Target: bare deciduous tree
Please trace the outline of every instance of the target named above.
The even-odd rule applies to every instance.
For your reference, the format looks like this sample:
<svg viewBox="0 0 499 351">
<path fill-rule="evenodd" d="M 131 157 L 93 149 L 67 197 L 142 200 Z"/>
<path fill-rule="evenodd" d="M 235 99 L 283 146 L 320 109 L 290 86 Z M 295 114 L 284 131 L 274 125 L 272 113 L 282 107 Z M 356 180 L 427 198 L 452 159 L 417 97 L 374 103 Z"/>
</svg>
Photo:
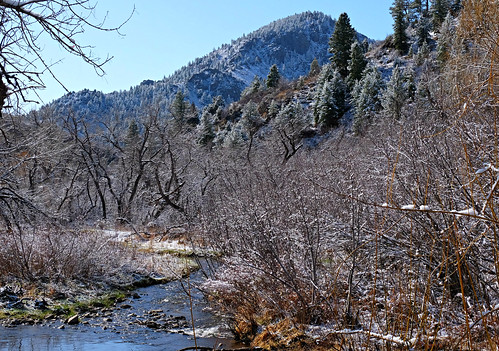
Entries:
<svg viewBox="0 0 499 351">
<path fill-rule="evenodd" d="M 42 75 L 46 70 L 64 87 L 63 83 L 59 81 L 53 72 L 48 58 L 42 55 L 42 43 L 47 37 L 58 44 L 67 52 L 80 58 L 94 68 L 97 74 L 104 75 L 103 65 L 109 61 L 112 57 L 101 59 L 93 55 L 90 45 L 79 42 L 79 35 L 89 28 L 101 31 L 111 31 L 118 32 L 128 19 L 116 27 L 105 27 L 105 18 L 100 22 L 93 22 L 91 18 L 95 12 L 96 4 L 88 0 L 0 0 L 0 118 L 2 109 L 14 104 L 29 101 L 26 94 L 27 90 L 36 90 L 45 86 Z"/>
</svg>

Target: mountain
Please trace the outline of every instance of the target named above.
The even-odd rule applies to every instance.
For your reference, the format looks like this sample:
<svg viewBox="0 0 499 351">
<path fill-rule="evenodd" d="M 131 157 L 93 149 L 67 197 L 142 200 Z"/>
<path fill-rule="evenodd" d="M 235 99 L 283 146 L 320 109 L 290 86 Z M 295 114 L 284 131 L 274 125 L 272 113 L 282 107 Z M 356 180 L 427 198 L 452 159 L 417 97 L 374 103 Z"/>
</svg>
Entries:
<svg viewBox="0 0 499 351">
<path fill-rule="evenodd" d="M 288 80 L 293 80 L 305 75 L 309 72 L 311 62 L 316 58 L 321 65 L 328 61 L 328 41 L 334 30 L 335 22 L 331 17 L 320 12 L 306 12 L 275 21 L 255 31 L 219 48 L 187 65 L 160 81 L 144 80 L 141 84 L 128 90 L 106 94 L 96 91 L 85 90 L 75 93 L 69 93 L 49 105 L 58 114 L 66 114 L 71 110 L 89 118 L 100 118 L 104 115 L 134 116 L 144 107 L 153 103 L 161 105 L 160 111 L 165 113 L 177 91 L 182 90 L 189 100 L 199 108 L 210 103 L 214 97 L 220 95 L 228 103 L 238 100 L 243 89 L 248 86 L 255 76 L 265 79 L 272 65 L 276 64 L 281 75 Z M 365 40 L 365 36 L 358 34 L 359 41 Z"/>
</svg>

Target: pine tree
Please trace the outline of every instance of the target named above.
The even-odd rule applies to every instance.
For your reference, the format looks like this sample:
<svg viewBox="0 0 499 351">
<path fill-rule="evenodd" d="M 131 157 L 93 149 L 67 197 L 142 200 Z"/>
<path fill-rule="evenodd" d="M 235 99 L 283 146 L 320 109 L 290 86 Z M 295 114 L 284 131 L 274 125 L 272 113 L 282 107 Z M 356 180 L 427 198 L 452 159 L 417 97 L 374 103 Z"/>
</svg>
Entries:
<svg viewBox="0 0 499 351">
<path fill-rule="evenodd" d="M 264 123 L 264 121 L 258 111 L 258 106 L 255 102 L 251 101 L 244 106 L 242 110 L 242 114 L 240 122 L 243 128 L 246 132 L 251 139 L 258 130 Z"/>
<path fill-rule="evenodd" d="M 424 43 L 420 46 L 416 55 L 416 59 L 415 61 L 416 65 L 421 66 L 424 62 L 430 55 L 430 50 L 429 46 L 427 42 L 422 42 Z"/>
<path fill-rule="evenodd" d="M 365 68 L 367 64 L 367 60 L 365 57 L 365 53 L 361 44 L 357 40 L 352 44 L 351 51 L 351 57 L 348 67 L 349 73 L 347 78 L 347 82 L 350 87 L 353 87 L 356 82 L 360 79 Z"/>
<path fill-rule="evenodd" d="M 275 119 L 274 126 L 285 134 L 289 138 L 293 139 L 293 142 L 297 140 L 304 129 L 309 126 L 310 122 L 309 117 L 304 110 L 301 104 L 297 101 L 298 102 L 291 102 L 283 107 L 279 112 Z"/>
<path fill-rule="evenodd" d="M 249 86 L 245 88 L 241 94 L 241 97 L 243 97 L 254 94 L 261 90 L 262 86 L 262 83 L 260 77 L 259 78 L 256 74 Z"/>
<path fill-rule="evenodd" d="M 395 0 L 392 7 L 390 9 L 391 14 L 394 20 L 393 28 L 394 30 L 393 39 L 393 43 L 396 50 L 403 54 L 407 53 L 408 47 L 408 37 L 406 33 L 407 24 L 404 12 L 405 10 L 405 0 Z"/>
<path fill-rule="evenodd" d="M 314 123 L 324 129 L 328 129 L 337 126 L 341 117 L 342 117 L 345 111 L 346 87 L 340 74 L 336 69 L 331 80 L 324 83 L 317 103 L 314 107 Z"/>
<path fill-rule="evenodd" d="M 382 105 L 386 113 L 390 116 L 397 120 L 401 119 L 402 115 L 402 110 L 408 97 L 407 90 L 407 83 L 405 80 L 401 70 L 397 65 L 393 70 L 390 80 L 387 84 L 386 90 L 383 93 L 382 101 Z"/>
<path fill-rule="evenodd" d="M 170 107 L 171 114 L 172 114 L 175 119 L 180 121 L 186 118 L 188 106 L 185 100 L 185 96 L 183 92 L 179 90 L 176 94 L 174 99 Z"/>
<path fill-rule="evenodd" d="M 452 4 L 449 9 L 452 16 L 457 17 L 463 6 L 461 2 L 461 0 L 454 0 Z"/>
<path fill-rule="evenodd" d="M 310 66 L 309 76 L 313 77 L 320 73 L 320 66 L 317 59 L 315 57 Z"/>
<path fill-rule="evenodd" d="M 423 15 L 423 5 L 422 0 L 411 0 L 413 1 L 409 1 L 409 3 L 407 7 L 407 18 L 409 25 L 419 23 L 421 18 Z"/>
<path fill-rule="evenodd" d="M 379 71 L 374 65 L 368 65 L 364 71 L 361 80 L 357 82 L 352 92 L 352 97 L 351 104 L 353 105 L 354 113 L 354 117 L 352 129 L 355 134 L 359 134 L 378 111 L 380 111 L 382 107 L 381 102 L 381 93 L 383 89 L 383 81 Z"/>
<path fill-rule="evenodd" d="M 315 89 L 313 109 L 314 120 L 316 125 L 318 124 L 319 114 L 319 105 L 322 99 L 322 96 L 324 85 L 334 77 L 335 71 L 332 64 L 325 64 L 322 68 L 317 80 Z"/>
<path fill-rule="evenodd" d="M 452 17 L 449 12 L 441 26 L 438 40 L 437 45 L 437 59 L 440 65 L 444 65 L 447 61 L 449 57 L 449 51 L 452 44 L 452 40 L 454 36 L 454 29 Z"/>
<path fill-rule="evenodd" d="M 137 123 L 135 119 L 132 119 L 129 124 L 126 137 L 125 139 L 125 143 L 127 146 L 135 144 L 138 140 L 139 136 L 139 128 Z"/>
<path fill-rule="evenodd" d="M 350 59 L 351 47 L 356 37 L 356 33 L 350 23 L 350 19 L 346 13 L 342 13 L 336 22 L 334 31 L 329 40 L 329 52 L 333 55 L 330 59 L 343 78 L 348 75 L 348 63 Z"/>
<path fill-rule="evenodd" d="M 304 110 L 301 104 L 297 101 L 295 102 L 291 102 L 283 107 L 279 112 L 273 123 L 274 127 L 277 131 L 280 137 L 282 145 L 284 146 L 284 163 L 288 160 L 304 145 L 300 142 L 303 136 L 303 132 L 310 124 L 310 119 L 308 114 Z"/>
<path fill-rule="evenodd" d="M 241 123 L 237 123 L 235 124 L 229 124 L 227 127 L 228 130 L 225 135 L 223 139 L 223 146 L 227 148 L 229 148 L 240 147 L 244 145 L 245 141 Z"/>
<path fill-rule="evenodd" d="M 212 116 L 206 108 L 201 117 L 200 122 L 197 129 L 198 133 L 198 143 L 202 145 L 208 145 L 214 140 L 215 136 L 212 118 Z"/>
<path fill-rule="evenodd" d="M 322 67 L 322 68 L 317 79 L 317 85 L 321 90 L 323 85 L 326 81 L 327 81 L 331 80 L 334 76 L 335 71 L 332 64 L 327 64 Z"/>
<path fill-rule="evenodd" d="M 433 0 L 432 3 L 431 9 L 432 19 L 433 28 L 434 32 L 439 30 L 441 25 L 445 19 L 449 10 L 449 7 L 448 0 Z"/>
<path fill-rule="evenodd" d="M 276 118 L 280 110 L 278 105 L 275 100 L 272 100 L 268 108 L 267 113 L 267 119 L 272 119 Z"/>
<path fill-rule="evenodd" d="M 279 82 L 281 77 L 276 64 L 274 64 L 270 69 L 270 71 L 267 77 L 267 79 L 266 84 L 267 88 L 274 88 L 278 86 Z"/>
<path fill-rule="evenodd" d="M 417 40 L 418 47 L 422 47 L 423 43 L 428 43 L 429 41 L 429 35 L 431 24 L 428 15 L 429 14 L 425 11 L 418 22 L 416 30 Z"/>
<path fill-rule="evenodd" d="M 225 104 L 224 100 L 222 96 L 218 95 L 218 96 L 213 97 L 211 104 L 205 107 L 207 111 L 211 116 L 212 123 L 215 124 L 217 123 L 222 119 L 222 115 L 224 110 Z"/>
</svg>

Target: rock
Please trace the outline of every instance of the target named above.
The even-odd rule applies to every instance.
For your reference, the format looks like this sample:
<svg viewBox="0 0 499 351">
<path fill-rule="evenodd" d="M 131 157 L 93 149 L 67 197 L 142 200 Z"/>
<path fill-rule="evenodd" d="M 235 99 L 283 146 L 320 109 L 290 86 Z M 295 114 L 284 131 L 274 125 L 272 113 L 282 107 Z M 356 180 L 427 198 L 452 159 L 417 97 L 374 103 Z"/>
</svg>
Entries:
<svg viewBox="0 0 499 351">
<path fill-rule="evenodd" d="M 22 295 L 22 289 L 16 289 L 12 287 L 8 286 L 0 288 L 0 299 L 4 301 L 13 302 L 20 300 L 19 296 Z"/>
<path fill-rule="evenodd" d="M 63 329 L 65 329 L 65 325 L 62 325 L 57 328 L 62 330 Z"/>
<path fill-rule="evenodd" d="M 71 325 L 76 325 L 80 323 L 79 316 L 77 315 L 73 315 L 75 316 L 70 317 L 66 320 L 66 324 Z"/>
<path fill-rule="evenodd" d="M 34 304 L 34 308 L 40 310 L 47 310 L 48 308 L 48 303 L 44 300 L 35 300 Z"/>
<path fill-rule="evenodd" d="M 160 329 L 161 327 L 161 325 L 153 321 L 148 321 L 144 324 L 149 328 L 154 329 Z"/>
<path fill-rule="evenodd" d="M 132 306 L 128 304 L 124 304 L 119 307 L 122 309 L 127 309 L 132 308 Z"/>
<path fill-rule="evenodd" d="M 139 294 L 135 292 L 133 293 L 131 294 L 133 295 L 131 295 L 133 299 L 140 299 L 141 298 Z"/>
</svg>

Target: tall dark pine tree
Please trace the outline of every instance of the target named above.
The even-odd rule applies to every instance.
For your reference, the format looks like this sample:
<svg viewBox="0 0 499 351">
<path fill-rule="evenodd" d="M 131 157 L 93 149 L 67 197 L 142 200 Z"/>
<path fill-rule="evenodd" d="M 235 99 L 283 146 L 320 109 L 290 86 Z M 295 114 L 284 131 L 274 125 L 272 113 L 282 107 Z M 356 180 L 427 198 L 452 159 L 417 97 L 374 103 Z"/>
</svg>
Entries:
<svg viewBox="0 0 499 351">
<path fill-rule="evenodd" d="M 430 36 L 429 35 L 431 27 L 430 19 L 429 19 L 428 15 L 428 11 L 425 10 L 422 14 L 416 28 L 417 42 L 419 48 L 421 48 L 422 47 L 424 43 L 428 44 Z"/>
<path fill-rule="evenodd" d="M 351 48 L 351 58 L 348 65 L 349 73 L 347 78 L 347 82 L 351 88 L 356 82 L 360 79 L 364 70 L 368 63 L 365 57 L 365 53 L 363 48 L 361 44 L 357 41 L 355 41 Z"/>
<path fill-rule="evenodd" d="M 441 25 L 445 19 L 449 10 L 449 5 L 447 0 L 434 0 L 433 2 L 432 0 L 431 11 L 432 15 L 433 27 L 434 31 L 438 31 L 439 30 Z"/>
<path fill-rule="evenodd" d="M 268 88 L 273 88 L 277 87 L 280 79 L 280 74 L 276 65 L 274 64 L 270 69 L 270 71 L 267 77 L 267 79 L 266 84 Z"/>
<path fill-rule="evenodd" d="M 462 5 L 461 0 L 454 0 L 451 6 L 450 5 L 450 10 L 451 14 L 456 18 L 462 8 Z"/>
<path fill-rule="evenodd" d="M 413 24 L 418 23 L 423 13 L 423 5 L 422 0 L 411 0 L 413 1 L 409 1 L 407 11 L 407 17 L 409 24 Z"/>
<path fill-rule="evenodd" d="M 356 33 L 353 27 L 351 26 L 349 17 L 346 13 L 342 13 L 336 22 L 334 31 L 329 41 L 329 52 L 334 55 L 330 59 L 337 69 L 341 76 L 345 78 L 348 74 L 348 65 L 351 53 L 351 47 L 355 40 Z"/>
<path fill-rule="evenodd" d="M 405 13 L 405 0 L 395 0 L 392 7 L 390 9 L 391 14 L 394 20 L 393 29 L 394 29 L 393 40 L 394 47 L 402 54 L 406 53 L 409 47 L 407 34 L 406 33 L 407 25 Z"/>
<path fill-rule="evenodd" d="M 183 92 L 179 90 L 176 94 L 174 99 L 170 107 L 170 110 L 172 114 L 175 119 L 180 120 L 185 119 L 187 112 L 187 105 L 185 100 L 185 96 Z"/>
</svg>

